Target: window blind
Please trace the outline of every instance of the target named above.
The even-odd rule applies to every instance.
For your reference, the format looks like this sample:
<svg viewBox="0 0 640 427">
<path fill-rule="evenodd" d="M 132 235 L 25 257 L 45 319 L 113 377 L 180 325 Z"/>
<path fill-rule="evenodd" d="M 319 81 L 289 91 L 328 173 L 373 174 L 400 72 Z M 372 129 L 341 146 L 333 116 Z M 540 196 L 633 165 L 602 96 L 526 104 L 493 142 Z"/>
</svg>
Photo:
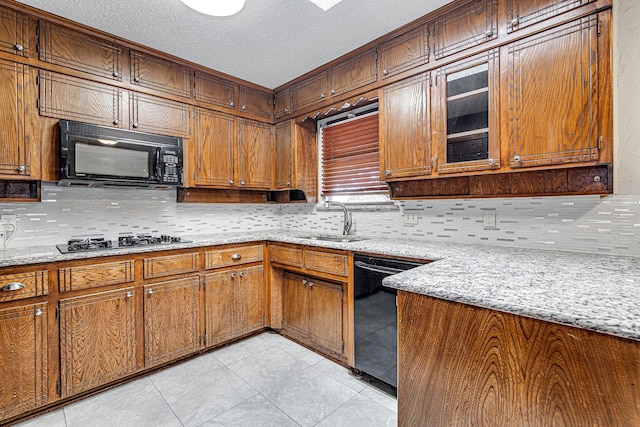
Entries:
<svg viewBox="0 0 640 427">
<path fill-rule="evenodd" d="M 386 185 L 380 181 L 379 162 L 378 112 L 372 114 L 326 126 L 322 130 L 322 196 L 365 194 L 384 194 L 388 192 Z"/>
</svg>

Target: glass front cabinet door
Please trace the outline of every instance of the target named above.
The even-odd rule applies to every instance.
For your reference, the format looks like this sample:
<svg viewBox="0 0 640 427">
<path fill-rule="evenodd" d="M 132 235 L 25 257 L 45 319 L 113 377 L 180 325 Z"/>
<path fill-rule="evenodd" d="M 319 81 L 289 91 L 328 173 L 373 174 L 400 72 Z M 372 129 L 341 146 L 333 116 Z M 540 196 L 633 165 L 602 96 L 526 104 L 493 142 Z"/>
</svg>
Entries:
<svg viewBox="0 0 640 427">
<path fill-rule="evenodd" d="M 490 169 L 498 169 L 500 165 L 500 153 L 498 117 L 499 108 L 499 85 L 498 48 L 486 53 L 439 68 L 435 73 L 435 89 L 434 97 L 438 107 L 434 109 L 433 139 L 437 147 L 437 173 L 457 173 Z"/>
</svg>

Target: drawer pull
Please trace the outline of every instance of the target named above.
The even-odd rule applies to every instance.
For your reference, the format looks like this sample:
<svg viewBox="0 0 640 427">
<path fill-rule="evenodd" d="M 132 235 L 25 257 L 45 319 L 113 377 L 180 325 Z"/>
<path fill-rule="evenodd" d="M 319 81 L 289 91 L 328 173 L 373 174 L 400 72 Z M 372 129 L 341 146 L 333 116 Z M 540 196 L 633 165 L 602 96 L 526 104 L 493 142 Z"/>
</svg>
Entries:
<svg viewBox="0 0 640 427">
<path fill-rule="evenodd" d="M 243 257 L 242 256 L 240 253 L 236 253 L 231 256 L 232 261 L 233 260 L 239 260 Z"/>
<path fill-rule="evenodd" d="M 154 293 L 153 289 L 149 289 L 147 293 L 148 295 L 152 295 Z"/>
<path fill-rule="evenodd" d="M 23 283 L 17 282 L 12 282 L 5 285 L 1 288 L 1 291 L 4 292 L 18 291 L 24 289 L 25 285 Z"/>
<path fill-rule="evenodd" d="M 133 297 L 133 292 L 129 291 L 128 291 L 125 296 L 126 298 L 130 298 Z M 151 291 L 152 293 L 152 290 Z"/>
<path fill-rule="evenodd" d="M 34 314 L 36 315 L 34 316 L 41 316 L 43 313 L 42 309 L 38 308 L 39 309 L 36 309 Z"/>
</svg>

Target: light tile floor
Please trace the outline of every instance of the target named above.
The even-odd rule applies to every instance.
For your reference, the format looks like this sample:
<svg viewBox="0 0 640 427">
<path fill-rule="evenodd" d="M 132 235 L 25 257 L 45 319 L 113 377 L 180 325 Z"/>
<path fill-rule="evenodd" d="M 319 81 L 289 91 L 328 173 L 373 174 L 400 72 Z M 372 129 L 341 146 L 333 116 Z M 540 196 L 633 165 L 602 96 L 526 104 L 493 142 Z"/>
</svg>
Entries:
<svg viewBox="0 0 640 427">
<path fill-rule="evenodd" d="M 20 427 L 48 427 L 133 426 L 137 427 L 210 426 L 275 426 L 279 427 L 304 426 L 358 427 L 395 426 L 397 422 L 397 400 L 351 375 L 347 369 L 275 333 L 263 333 L 91 397 L 22 423 Z"/>
</svg>

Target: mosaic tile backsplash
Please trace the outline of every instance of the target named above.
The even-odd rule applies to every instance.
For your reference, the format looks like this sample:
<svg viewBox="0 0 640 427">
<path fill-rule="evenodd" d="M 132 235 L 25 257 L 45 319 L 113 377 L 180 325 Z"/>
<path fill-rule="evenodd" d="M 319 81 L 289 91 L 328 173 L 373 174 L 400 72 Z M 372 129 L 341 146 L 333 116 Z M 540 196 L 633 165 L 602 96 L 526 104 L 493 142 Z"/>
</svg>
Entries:
<svg viewBox="0 0 640 427">
<path fill-rule="evenodd" d="M 354 210 L 355 235 L 446 241 L 617 255 L 640 256 L 640 196 L 613 195 L 605 198 L 590 196 L 406 201 L 378 209 Z M 281 205 L 253 204 L 177 204 L 175 191 L 128 189 L 96 189 L 60 187 L 43 183 L 41 203 L 0 203 L 0 214 L 17 214 L 17 231 L 7 248 L 36 246 L 60 243 L 72 238 L 94 236 L 116 239 L 120 235 L 144 233 L 189 236 L 238 231 L 252 231 L 278 229 L 319 233 L 342 233 L 342 210 L 329 210 L 309 204 Z M 483 212 L 488 209 L 496 209 L 496 227 L 484 227 Z M 417 216 L 417 224 L 405 224 L 405 212 Z"/>
</svg>

